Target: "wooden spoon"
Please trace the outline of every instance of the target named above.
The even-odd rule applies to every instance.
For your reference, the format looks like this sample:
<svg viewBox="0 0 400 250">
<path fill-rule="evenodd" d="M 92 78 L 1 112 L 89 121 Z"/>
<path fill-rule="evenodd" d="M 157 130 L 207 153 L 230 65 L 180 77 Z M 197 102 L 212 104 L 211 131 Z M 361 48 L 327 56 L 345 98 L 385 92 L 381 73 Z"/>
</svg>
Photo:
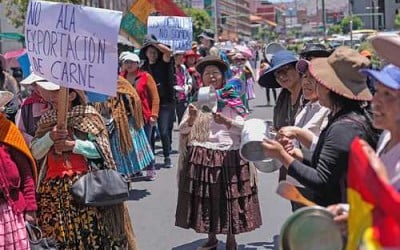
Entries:
<svg viewBox="0 0 400 250">
<path fill-rule="evenodd" d="M 276 193 L 282 197 L 289 200 L 300 203 L 306 206 L 314 206 L 318 205 L 303 196 L 295 186 L 287 182 L 283 181 L 278 184 L 278 189 L 277 187 Z"/>
</svg>

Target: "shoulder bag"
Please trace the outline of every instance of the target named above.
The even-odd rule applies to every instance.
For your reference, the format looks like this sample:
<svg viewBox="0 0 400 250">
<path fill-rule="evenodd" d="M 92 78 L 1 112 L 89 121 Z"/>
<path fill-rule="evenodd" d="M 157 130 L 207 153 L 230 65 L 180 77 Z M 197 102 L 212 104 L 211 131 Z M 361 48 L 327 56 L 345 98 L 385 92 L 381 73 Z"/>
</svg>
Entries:
<svg viewBox="0 0 400 250">
<path fill-rule="evenodd" d="M 78 179 L 71 187 L 72 196 L 80 203 L 89 206 L 107 206 L 119 204 L 127 200 L 129 196 L 129 186 L 125 177 L 116 170 L 107 168 L 104 167 L 104 156 L 101 160 L 102 169 L 100 169 L 91 161 L 89 165 L 90 171 Z M 98 149 L 102 156 L 102 151 L 98 148 Z"/>
<path fill-rule="evenodd" d="M 26 223 L 26 227 L 28 234 L 30 245 L 31 250 L 57 250 L 58 248 L 57 243 L 54 239 L 50 238 L 43 238 L 41 229 L 37 226 L 35 226 L 29 223 Z M 38 235 L 40 236 L 38 238 L 37 234 Z"/>
</svg>

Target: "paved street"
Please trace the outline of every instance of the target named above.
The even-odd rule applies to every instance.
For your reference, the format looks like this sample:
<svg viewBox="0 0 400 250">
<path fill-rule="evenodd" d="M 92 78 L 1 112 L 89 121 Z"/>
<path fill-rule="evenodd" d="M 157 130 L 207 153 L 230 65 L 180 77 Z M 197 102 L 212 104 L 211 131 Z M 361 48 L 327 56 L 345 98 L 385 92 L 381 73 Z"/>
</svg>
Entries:
<svg viewBox="0 0 400 250">
<path fill-rule="evenodd" d="M 177 196 L 176 167 L 178 155 L 174 154 L 172 158 L 175 165 L 173 169 L 168 169 L 160 168 L 157 172 L 157 178 L 154 182 L 141 181 L 135 182 L 135 187 L 131 195 L 131 199 L 128 203 L 138 243 L 139 250 L 190 250 L 195 249 L 206 241 L 207 235 L 203 234 L 198 234 L 191 230 L 182 229 L 174 226 L 175 212 Z M 259 197 L 261 205 L 263 223 L 262 227 L 252 232 L 243 234 L 237 236 L 237 241 L 241 250 L 274 249 L 279 249 L 278 243 L 279 231 L 286 218 L 290 215 L 290 206 L 289 202 L 279 197 L 275 192 L 278 176 L 278 172 L 267 174 L 259 172 Z M 257 100 L 252 100 L 250 105 L 253 110 L 250 117 L 257 118 L 268 119 L 272 119 L 272 107 L 265 107 L 266 101 L 264 89 L 257 86 L 256 89 Z M 218 249 L 224 249 L 225 245 L 225 236 L 218 235 L 219 242 Z M 175 130 L 173 141 L 173 149 L 178 150 L 178 134 Z M 163 158 L 158 155 L 156 160 L 158 164 L 163 162 Z"/>
</svg>

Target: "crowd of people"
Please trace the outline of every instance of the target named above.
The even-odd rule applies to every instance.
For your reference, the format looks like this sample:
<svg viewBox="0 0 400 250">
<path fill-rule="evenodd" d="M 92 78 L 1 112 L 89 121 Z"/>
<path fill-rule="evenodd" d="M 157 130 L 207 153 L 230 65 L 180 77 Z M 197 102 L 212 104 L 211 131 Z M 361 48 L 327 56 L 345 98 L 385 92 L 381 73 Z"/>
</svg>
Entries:
<svg viewBox="0 0 400 250">
<path fill-rule="evenodd" d="M 332 211 L 341 225 L 346 225 L 348 212 L 342 204 L 347 202 L 347 174 L 351 143 L 357 137 L 364 139 L 381 158 L 393 186 L 398 189 L 400 100 L 400 57 L 395 55 L 384 58 L 389 64 L 381 70 L 371 68 L 370 56 L 347 47 L 339 47 L 332 51 L 319 44 L 306 44 L 299 56 L 284 48 L 263 59 L 257 75 L 258 47 L 251 52 L 235 48 L 228 49 L 215 45 L 213 32 L 206 29 L 188 51 L 175 51 L 152 35 L 147 35 L 138 55 L 131 51 L 121 51 L 119 55 L 119 67 L 116 96 L 108 98 L 105 102 L 91 102 L 84 91 L 68 89 L 66 128 L 57 127 L 61 87 L 33 73 L 19 82 L 5 71 L 5 61 L 1 60 L 0 124 L 0 249 L 30 249 L 25 223 L 38 224 L 44 236 L 56 240 L 59 249 L 137 249 L 136 241 L 126 204 L 103 206 L 90 206 L 77 201 L 71 192 L 72 185 L 96 166 L 117 170 L 132 184 L 138 177 L 156 181 L 155 146 L 158 137 L 161 142 L 164 168 L 172 168 L 172 136 L 175 121 L 179 126 L 178 192 L 175 222 L 176 226 L 208 235 L 208 240 L 199 250 L 218 249 L 218 234 L 227 235 L 226 250 L 238 249 L 235 235 L 257 229 L 262 225 L 262 217 L 258 198 L 257 169 L 254 164 L 243 159 L 240 154 L 242 128 L 251 110 L 249 101 L 256 98 L 254 89 L 257 82 L 267 90 L 267 105 L 271 105 L 269 90 L 274 93 L 273 128 L 278 134 L 275 138 L 265 138 L 262 145 L 265 155 L 281 162 L 279 180 L 291 183 L 309 200 Z M 217 108 L 211 111 L 198 106 L 198 89 L 211 86 L 217 94 Z M 301 203 L 291 202 L 293 212 L 302 207 Z M 400 50 L 400 38 L 391 41 Z M 22 97 L 20 89 L 26 89 L 29 94 Z M 382 48 L 377 42 L 375 49 L 378 53 Z"/>
</svg>

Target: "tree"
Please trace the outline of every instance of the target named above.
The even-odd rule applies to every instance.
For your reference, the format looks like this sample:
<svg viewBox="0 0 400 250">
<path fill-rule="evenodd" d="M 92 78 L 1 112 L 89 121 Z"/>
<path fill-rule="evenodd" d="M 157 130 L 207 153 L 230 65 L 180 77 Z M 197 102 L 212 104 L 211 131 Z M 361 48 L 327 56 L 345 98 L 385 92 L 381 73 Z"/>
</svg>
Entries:
<svg viewBox="0 0 400 250">
<path fill-rule="evenodd" d="M 184 10 L 185 14 L 192 18 L 193 26 L 193 35 L 194 39 L 197 38 L 204 29 L 210 29 L 212 26 L 212 22 L 211 18 L 205 10 L 192 8 L 185 8 Z"/>
<path fill-rule="evenodd" d="M 345 16 L 341 21 L 339 25 L 341 26 L 343 34 L 344 33 L 349 33 L 350 31 L 350 23 L 351 19 L 350 16 Z M 360 17 L 356 16 L 354 16 L 352 17 L 353 25 L 352 29 L 355 30 L 362 28 L 364 24 L 363 23 Z"/>
<path fill-rule="evenodd" d="M 16 28 L 23 26 L 25 22 L 25 18 L 29 1 L 30 0 L 2 0 L 1 2 L 5 4 L 5 13 L 7 17 Z M 81 4 L 83 0 L 53 0 L 53 2 L 68 2 L 76 4 Z"/>
<path fill-rule="evenodd" d="M 329 28 L 328 33 L 329 35 L 336 34 L 341 34 L 342 32 L 342 26 L 340 24 L 337 24 L 333 25 Z"/>
<path fill-rule="evenodd" d="M 400 14 L 397 14 L 395 18 L 395 26 L 396 28 L 400 28 Z"/>
</svg>

